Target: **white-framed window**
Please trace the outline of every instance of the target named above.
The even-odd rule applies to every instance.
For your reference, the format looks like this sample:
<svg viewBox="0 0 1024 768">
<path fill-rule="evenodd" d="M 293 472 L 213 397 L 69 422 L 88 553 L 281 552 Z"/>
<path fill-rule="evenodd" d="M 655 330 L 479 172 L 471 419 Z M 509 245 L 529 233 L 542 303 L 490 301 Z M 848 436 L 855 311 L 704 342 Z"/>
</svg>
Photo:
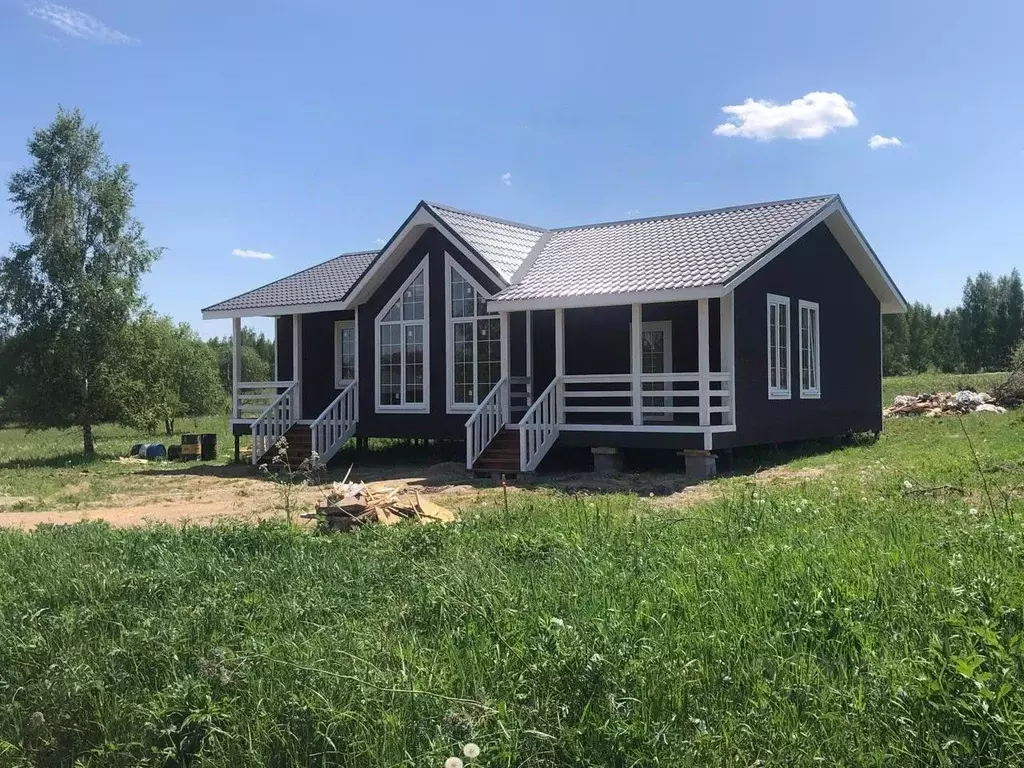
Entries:
<svg viewBox="0 0 1024 768">
<path fill-rule="evenodd" d="M 355 319 L 345 321 L 336 321 L 334 325 L 335 387 L 339 389 L 343 389 L 358 377 L 358 342 L 357 327 Z"/>
<path fill-rule="evenodd" d="M 672 372 L 672 321 L 648 321 L 641 324 L 641 373 L 646 374 L 662 374 Z M 645 407 L 662 405 L 668 408 L 673 403 L 670 397 L 650 397 L 645 393 L 666 391 L 669 386 L 666 382 L 647 382 L 643 384 L 644 393 L 643 402 Z M 644 413 L 644 421 L 671 421 L 674 416 L 671 412 Z"/>
<path fill-rule="evenodd" d="M 375 337 L 377 368 L 376 411 L 395 411 L 418 412 L 429 411 L 429 346 L 428 255 L 421 262 L 376 318 Z"/>
<path fill-rule="evenodd" d="M 788 297 L 768 293 L 767 300 L 767 351 L 768 373 L 768 399 L 789 399 L 791 395 L 790 374 L 790 302 Z"/>
<path fill-rule="evenodd" d="M 819 304 L 801 299 L 798 303 L 799 317 L 800 360 L 800 398 L 820 398 L 821 394 L 820 385 L 820 349 L 819 326 Z"/>
<path fill-rule="evenodd" d="M 447 385 L 447 412 L 473 411 L 501 379 L 501 345 L 499 316 L 488 312 L 486 304 L 489 294 L 446 253 L 445 258 L 446 269 Z"/>
</svg>

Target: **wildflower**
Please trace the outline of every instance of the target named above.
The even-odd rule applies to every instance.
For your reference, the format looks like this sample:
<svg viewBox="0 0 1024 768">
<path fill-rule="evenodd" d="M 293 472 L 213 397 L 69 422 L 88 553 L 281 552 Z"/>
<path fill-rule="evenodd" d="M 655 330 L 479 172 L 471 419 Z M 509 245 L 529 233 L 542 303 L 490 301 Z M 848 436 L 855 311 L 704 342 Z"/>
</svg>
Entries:
<svg viewBox="0 0 1024 768">
<path fill-rule="evenodd" d="M 475 759 L 480 755 L 481 749 L 476 743 L 467 743 L 463 749 L 464 756 L 470 759 Z"/>
<path fill-rule="evenodd" d="M 910 489 L 912 488 L 912 484 L 909 480 L 905 480 L 903 484 L 905 489 Z"/>
<path fill-rule="evenodd" d="M 978 514 L 978 509 L 973 507 L 969 509 L 969 514 L 973 516 L 977 516 Z"/>
<path fill-rule="evenodd" d="M 464 768 L 464 764 L 462 760 L 456 756 L 452 756 L 447 759 L 444 764 L 444 768 Z"/>
</svg>

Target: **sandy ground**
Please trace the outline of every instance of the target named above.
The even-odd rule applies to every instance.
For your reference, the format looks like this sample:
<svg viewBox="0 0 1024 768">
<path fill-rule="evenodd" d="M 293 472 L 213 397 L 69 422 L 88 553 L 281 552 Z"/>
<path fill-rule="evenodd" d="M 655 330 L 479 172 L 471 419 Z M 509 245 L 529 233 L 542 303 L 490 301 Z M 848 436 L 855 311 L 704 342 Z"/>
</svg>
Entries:
<svg viewBox="0 0 1024 768">
<path fill-rule="evenodd" d="M 144 491 L 117 494 L 92 505 L 27 512 L 1 510 L 16 501 L 6 497 L 0 498 L 0 526 L 30 529 L 42 524 L 63 524 L 89 520 L 102 520 L 117 528 L 151 523 L 208 524 L 227 518 L 252 522 L 272 518 L 285 518 L 289 504 L 296 520 L 323 498 L 326 487 L 293 486 L 287 499 L 280 486 L 254 474 L 246 467 L 201 467 L 191 470 L 149 473 L 142 484 Z M 649 498 L 653 505 L 664 508 L 683 508 L 712 499 L 723 493 L 720 485 L 713 483 L 688 484 L 681 473 L 656 472 L 600 474 L 581 472 L 544 475 L 520 486 L 510 484 L 510 493 L 554 491 L 573 493 L 635 493 Z M 424 467 L 366 467 L 352 477 L 377 489 L 406 485 L 416 488 L 424 496 L 455 511 L 472 505 L 492 503 L 501 491 L 492 480 L 469 480 L 462 466 L 453 462 Z M 828 467 L 792 471 L 783 466 L 748 475 L 748 482 L 761 483 L 809 480 L 824 474 Z"/>
</svg>

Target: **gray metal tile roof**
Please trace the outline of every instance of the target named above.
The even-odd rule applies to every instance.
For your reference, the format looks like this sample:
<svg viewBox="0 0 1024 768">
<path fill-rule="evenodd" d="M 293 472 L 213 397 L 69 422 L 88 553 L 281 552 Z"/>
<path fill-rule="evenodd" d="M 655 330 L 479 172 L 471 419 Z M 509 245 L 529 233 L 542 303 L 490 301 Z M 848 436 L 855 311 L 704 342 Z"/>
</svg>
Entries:
<svg viewBox="0 0 1024 768">
<path fill-rule="evenodd" d="M 377 250 L 343 254 L 332 259 L 248 292 L 206 308 L 202 311 L 230 311 L 325 303 L 340 301 L 348 290 L 358 279 L 376 255 Z"/>
<path fill-rule="evenodd" d="M 659 217 L 555 230 L 528 267 L 521 280 L 494 297 L 499 301 L 610 294 L 711 286 L 721 284 L 737 269 L 756 258 L 835 198 L 826 196 Z"/>
<path fill-rule="evenodd" d="M 546 230 L 539 228 L 464 211 L 434 203 L 425 203 L 431 210 L 483 258 L 508 282 Z"/>
</svg>

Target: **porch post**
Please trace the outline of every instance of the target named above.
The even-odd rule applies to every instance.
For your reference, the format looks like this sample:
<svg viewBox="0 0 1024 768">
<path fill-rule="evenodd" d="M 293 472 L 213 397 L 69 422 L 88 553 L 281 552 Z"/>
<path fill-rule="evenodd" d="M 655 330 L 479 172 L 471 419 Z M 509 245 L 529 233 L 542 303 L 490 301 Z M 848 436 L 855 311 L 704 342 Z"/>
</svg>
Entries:
<svg viewBox="0 0 1024 768">
<path fill-rule="evenodd" d="M 242 373 L 241 360 L 241 317 L 234 317 L 232 322 L 232 419 L 240 418 L 239 395 L 239 386 Z"/>
<path fill-rule="evenodd" d="M 555 399 L 555 420 L 558 425 L 564 422 L 564 400 L 563 396 L 564 385 L 560 380 L 565 374 L 565 351 L 564 328 L 564 309 L 558 307 L 555 311 L 555 378 L 560 382 L 556 384 Z"/>
<path fill-rule="evenodd" d="M 642 372 L 642 304 L 635 303 L 631 305 L 632 315 L 630 330 L 630 357 L 632 424 L 638 426 L 643 424 Z"/>
<path fill-rule="evenodd" d="M 297 412 L 296 418 L 301 418 L 302 414 L 302 385 L 301 381 L 302 359 L 302 314 L 296 313 L 292 315 L 293 345 L 293 354 L 292 377 L 293 381 L 297 382 L 295 399 Z"/>
<path fill-rule="evenodd" d="M 709 310 L 708 299 L 698 299 L 698 362 L 699 384 L 699 426 L 710 426 L 710 385 L 709 381 L 710 365 L 709 326 Z M 710 431 L 704 431 L 704 445 L 707 450 L 711 449 Z"/>
<path fill-rule="evenodd" d="M 531 406 L 533 401 L 533 345 L 532 310 L 527 310 L 525 314 L 526 332 L 526 369 L 525 374 L 527 379 L 526 394 L 526 401 L 527 407 Z"/>
<path fill-rule="evenodd" d="M 720 298 L 720 338 L 721 360 L 720 371 L 729 373 L 729 381 L 726 387 L 730 396 L 722 399 L 722 404 L 730 409 L 722 414 L 722 424 L 735 424 L 735 396 L 734 344 L 733 305 L 733 294 L 730 293 Z"/>
<path fill-rule="evenodd" d="M 509 312 L 499 312 L 500 361 L 501 366 L 500 371 L 501 379 L 507 379 L 510 375 L 510 363 Z M 511 382 L 507 382 L 500 406 L 502 410 L 502 416 L 506 423 L 510 420 Z"/>
</svg>

